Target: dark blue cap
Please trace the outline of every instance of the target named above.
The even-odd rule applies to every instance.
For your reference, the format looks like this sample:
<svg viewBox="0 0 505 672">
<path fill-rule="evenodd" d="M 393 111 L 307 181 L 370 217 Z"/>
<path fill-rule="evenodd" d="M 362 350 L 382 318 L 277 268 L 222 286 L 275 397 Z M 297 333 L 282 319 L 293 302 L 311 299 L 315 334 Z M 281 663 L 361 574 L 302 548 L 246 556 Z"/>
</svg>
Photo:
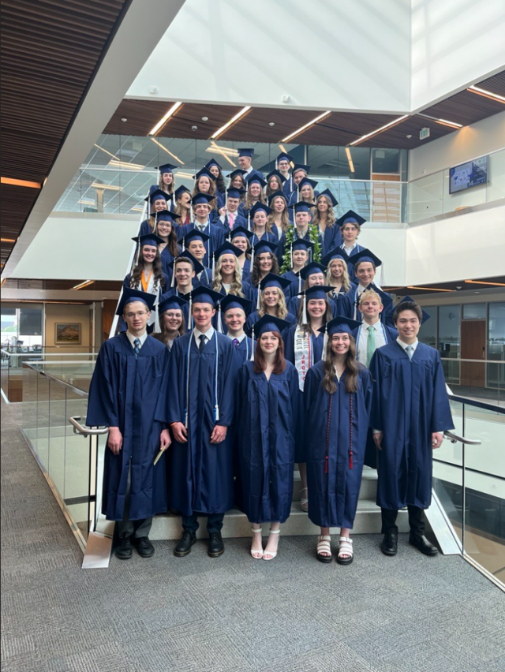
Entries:
<svg viewBox="0 0 505 672">
<path fill-rule="evenodd" d="M 206 303 L 212 305 L 215 309 L 218 303 L 222 300 L 222 295 L 204 286 L 200 286 L 191 292 L 192 303 Z"/>
<path fill-rule="evenodd" d="M 315 245 L 312 241 L 301 238 L 297 238 L 299 239 L 294 240 L 292 244 L 292 251 L 299 250 L 303 250 L 308 252 L 309 250 L 314 249 Z"/>
<path fill-rule="evenodd" d="M 267 184 L 262 175 L 257 171 L 252 171 L 245 179 L 248 186 L 253 183 L 257 182 L 258 183 L 264 188 Z"/>
<path fill-rule="evenodd" d="M 331 261 L 335 259 L 339 259 L 343 260 L 346 264 L 349 263 L 350 259 L 343 248 L 337 247 L 332 250 L 320 260 L 327 267 Z"/>
<path fill-rule="evenodd" d="M 294 205 L 295 213 L 303 212 L 307 212 L 310 213 L 311 211 L 311 207 L 315 207 L 304 201 L 299 201 Z"/>
<path fill-rule="evenodd" d="M 238 153 L 239 157 L 248 157 L 252 158 L 254 154 L 254 148 L 238 148 Z"/>
<path fill-rule="evenodd" d="M 244 175 L 248 172 L 242 169 L 236 169 L 231 172 L 230 172 L 228 176 L 231 180 L 238 175 L 244 177 Z"/>
<path fill-rule="evenodd" d="M 231 187 L 226 190 L 226 192 L 229 198 L 233 198 L 240 199 L 245 192 L 245 190 L 233 187 Z"/>
<path fill-rule="evenodd" d="M 232 240 L 236 237 L 244 237 L 248 239 L 249 240 L 253 237 L 253 233 L 242 226 L 238 226 L 233 228 L 229 235 L 229 236 Z"/>
<path fill-rule="evenodd" d="M 222 168 L 220 164 L 213 158 L 206 163 L 204 167 L 210 169 L 210 167 L 214 166 L 218 167 L 221 172 L 222 170 Z"/>
<path fill-rule="evenodd" d="M 174 294 L 161 301 L 158 306 L 158 311 L 159 315 L 161 315 L 168 310 L 182 309 L 186 304 L 187 306 L 187 301 L 179 296 Z"/>
<path fill-rule="evenodd" d="M 309 165 L 301 164 L 295 164 L 295 165 L 292 172 L 293 172 L 293 176 L 297 171 L 302 170 L 308 174 L 310 170 L 310 166 Z"/>
<path fill-rule="evenodd" d="M 306 296 L 307 301 L 314 299 L 327 299 L 327 293 L 333 290 L 332 286 L 318 285 L 313 286 L 304 290 L 297 295 L 302 296 Z"/>
<path fill-rule="evenodd" d="M 242 297 L 237 296 L 232 294 L 228 294 L 221 300 L 220 304 L 221 310 L 223 314 L 228 310 L 234 308 L 238 308 L 243 309 L 247 316 L 252 306 L 252 302 Z"/>
<path fill-rule="evenodd" d="M 292 156 L 285 152 L 282 152 L 277 156 L 276 161 L 278 162 L 282 160 L 286 160 L 294 163 L 294 159 Z"/>
<path fill-rule="evenodd" d="M 327 269 L 321 264 L 317 262 L 312 262 L 304 267 L 300 272 L 301 277 L 305 280 L 311 275 L 316 274 L 325 274 Z"/>
<path fill-rule="evenodd" d="M 168 196 L 165 192 L 158 188 L 157 188 L 150 190 L 150 195 L 143 200 L 148 201 L 152 204 L 157 200 L 163 199 L 166 203 Z"/>
<path fill-rule="evenodd" d="M 286 202 L 287 204 L 287 199 L 285 194 L 281 191 L 277 191 L 273 193 L 268 197 L 268 201 L 269 205 L 271 205 L 274 199 L 278 197 L 282 197 Z"/>
<path fill-rule="evenodd" d="M 332 207 L 334 207 L 339 204 L 337 200 L 329 189 L 326 189 L 318 194 L 316 201 L 322 196 L 326 196 L 330 201 L 332 205 Z"/>
<path fill-rule="evenodd" d="M 396 308 L 402 303 L 406 302 L 410 302 L 418 304 L 409 295 L 405 295 L 397 305 Z M 421 324 L 424 324 L 429 318 L 430 320 L 430 315 L 420 306 L 418 307 L 421 307 L 422 315 Z M 377 291 L 376 288 L 375 291 Z"/>
<path fill-rule="evenodd" d="M 158 169 L 160 173 L 161 174 L 168 173 L 172 173 L 175 168 L 179 167 L 169 163 L 165 163 L 165 164 L 159 166 Z"/>
<path fill-rule="evenodd" d="M 165 241 L 154 233 L 150 233 L 131 238 L 133 241 L 139 243 L 141 247 L 148 245 L 149 246 L 158 247 L 158 245 L 164 243 Z"/>
<path fill-rule="evenodd" d="M 298 184 L 297 188 L 300 190 L 303 186 L 308 185 L 312 187 L 314 190 L 318 183 L 317 181 L 313 180 L 308 177 L 304 177 Z"/>
<path fill-rule="evenodd" d="M 266 240 L 262 240 L 254 245 L 254 252 L 256 256 L 262 253 L 269 252 L 275 255 L 278 245 L 274 243 L 270 242 Z"/>
<path fill-rule="evenodd" d="M 176 223 L 176 220 L 180 218 L 180 215 L 172 211 L 166 210 L 162 210 L 161 212 L 155 213 L 157 222 L 162 221 L 171 221 L 172 223 Z"/>
<path fill-rule="evenodd" d="M 175 263 L 180 259 L 183 259 L 191 264 L 196 274 L 198 274 L 204 270 L 204 266 L 187 250 L 185 250 L 175 259 L 169 263 L 169 267 L 171 267 L 174 271 L 175 267 Z"/>
<path fill-rule="evenodd" d="M 356 321 L 349 318 L 342 316 L 340 316 L 335 318 L 328 322 L 325 326 L 321 327 L 318 331 L 324 334 L 326 332 L 330 336 L 339 333 L 347 333 L 352 335 L 352 331 L 359 327 L 360 323 Z"/>
<path fill-rule="evenodd" d="M 340 227 L 344 226 L 347 223 L 355 223 L 360 226 L 366 222 L 367 220 L 352 210 L 349 210 L 341 217 L 336 221 L 336 225 Z"/>
<path fill-rule="evenodd" d="M 156 295 L 148 293 L 128 287 L 123 287 L 121 298 L 117 307 L 116 314 L 121 315 L 123 314 L 126 306 L 129 303 L 136 301 L 144 303 L 148 310 L 152 311 L 157 297 Z"/>
<path fill-rule="evenodd" d="M 206 176 L 210 179 L 216 182 L 216 178 L 210 171 L 207 167 L 204 167 L 198 171 L 194 176 L 195 181 L 196 180 L 202 176 Z"/>
<path fill-rule="evenodd" d="M 291 282 L 287 279 L 273 273 L 268 273 L 259 284 L 259 286 L 262 291 L 266 289 L 271 287 L 275 287 L 283 291 L 285 289 L 290 286 Z"/>
<path fill-rule="evenodd" d="M 250 217 L 253 218 L 255 214 L 259 211 L 263 211 L 265 212 L 267 216 L 272 212 L 271 208 L 265 204 L 258 201 L 250 210 Z"/>
<path fill-rule="evenodd" d="M 254 332 L 254 337 L 258 338 L 263 334 L 267 332 L 277 332 L 281 333 L 286 329 L 291 326 L 288 321 L 269 315 L 265 315 L 248 329 L 248 335 L 252 335 Z"/>
<path fill-rule="evenodd" d="M 177 200 L 184 192 L 191 194 L 191 192 L 189 188 L 183 185 L 181 185 L 175 190 L 174 195 Z"/>
<path fill-rule="evenodd" d="M 210 235 L 200 231 L 196 227 L 186 234 L 183 238 L 185 247 L 186 246 L 193 241 L 198 240 L 202 242 L 205 243 L 210 239 Z"/>
<path fill-rule="evenodd" d="M 213 255 L 216 259 L 220 258 L 223 254 L 231 254 L 235 256 L 240 256 L 242 253 L 242 251 L 231 243 L 226 241 L 216 250 Z"/>
<path fill-rule="evenodd" d="M 349 258 L 349 260 L 355 267 L 358 263 L 363 261 L 373 263 L 375 267 L 379 267 L 383 262 L 372 252 L 368 249 L 364 249 Z"/>
<path fill-rule="evenodd" d="M 266 177 L 267 183 L 272 176 L 276 176 L 282 184 L 286 181 L 287 178 L 278 170 L 274 168 Z"/>
<path fill-rule="evenodd" d="M 211 201 L 214 200 L 215 197 L 209 194 L 207 194 L 199 192 L 199 193 L 195 194 L 192 199 L 192 203 L 193 207 L 199 204 L 206 204 L 210 205 Z"/>
</svg>

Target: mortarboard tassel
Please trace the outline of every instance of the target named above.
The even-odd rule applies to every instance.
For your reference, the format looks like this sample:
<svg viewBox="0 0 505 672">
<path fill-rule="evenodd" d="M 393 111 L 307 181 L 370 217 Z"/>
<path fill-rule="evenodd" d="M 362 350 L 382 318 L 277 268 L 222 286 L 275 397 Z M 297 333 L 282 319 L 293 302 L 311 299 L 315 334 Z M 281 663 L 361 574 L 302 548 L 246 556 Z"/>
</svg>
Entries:
<svg viewBox="0 0 505 672">
<path fill-rule="evenodd" d="M 190 292 L 189 304 L 188 319 L 188 331 L 191 330 L 191 320 L 192 314 L 191 316 L 192 310 L 192 292 Z"/>
<path fill-rule="evenodd" d="M 250 220 L 250 211 L 248 211 L 248 231 L 251 231 Z"/>
<path fill-rule="evenodd" d="M 327 324 L 325 324 L 325 328 L 323 342 L 323 348 L 322 353 L 321 360 L 325 360 L 326 358 L 326 352 L 328 339 L 328 335 Z"/>
<path fill-rule="evenodd" d="M 175 263 L 172 267 L 172 271 L 171 286 L 172 288 L 175 287 L 175 270 L 176 266 Z"/>
<path fill-rule="evenodd" d="M 384 263 L 382 263 L 381 266 L 381 274 L 380 276 L 381 290 L 385 283 Z"/>
<path fill-rule="evenodd" d="M 252 325 L 251 334 L 251 344 L 252 342 L 251 351 L 251 355 L 250 360 L 253 361 L 254 359 L 254 325 Z"/>
<path fill-rule="evenodd" d="M 261 291 L 260 284 L 258 284 L 257 291 L 257 304 L 256 308 L 258 311 L 260 307 Z"/>
<path fill-rule="evenodd" d="M 217 330 L 220 332 L 218 333 L 223 333 L 222 318 L 221 302 L 219 302 L 218 307 L 218 313 L 217 326 Z"/>
<path fill-rule="evenodd" d="M 190 222 L 191 224 L 194 220 L 193 219 L 193 210 L 191 202 L 190 205 Z"/>
<path fill-rule="evenodd" d="M 217 333 L 216 331 L 214 335 L 216 344 L 215 373 L 215 415 L 214 419 L 216 424 L 220 418 L 220 414 L 218 398 L 218 377 L 219 355 L 219 349 Z"/>
<path fill-rule="evenodd" d="M 302 322 L 303 326 L 308 324 L 307 305 L 306 295 L 304 292 L 303 297 L 303 311 Z"/>
<path fill-rule="evenodd" d="M 293 243 L 291 242 L 290 249 L 290 253 L 291 267 L 293 270 Z"/>
<path fill-rule="evenodd" d="M 302 280 L 301 271 L 299 271 L 298 274 L 298 293 L 301 293 L 302 289 Z"/>
<path fill-rule="evenodd" d="M 161 290 L 161 286 L 159 284 L 157 294 L 157 298 L 154 306 L 153 309 L 155 312 L 155 319 L 153 333 L 157 334 L 161 333 L 161 329 L 159 317 L 159 312 L 158 308 L 160 301 Z"/>
</svg>

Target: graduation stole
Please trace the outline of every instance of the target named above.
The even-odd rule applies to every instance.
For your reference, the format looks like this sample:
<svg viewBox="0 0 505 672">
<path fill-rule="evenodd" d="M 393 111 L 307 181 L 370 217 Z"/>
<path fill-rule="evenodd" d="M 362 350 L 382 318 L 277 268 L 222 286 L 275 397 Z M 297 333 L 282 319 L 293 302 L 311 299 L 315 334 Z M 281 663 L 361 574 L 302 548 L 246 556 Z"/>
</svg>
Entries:
<svg viewBox="0 0 505 672">
<path fill-rule="evenodd" d="M 311 338 L 311 333 L 307 334 L 304 329 L 297 326 L 294 336 L 294 343 L 295 365 L 298 372 L 299 382 L 299 388 L 302 392 L 304 389 L 304 383 L 307 373 L 313 362 L 313 350 Z"/>
<path fill-rule="evenodd" d="M 190 388 L 190 373 L 191 351 L 191 344 L 193 339 L 198 349 L 199 347 L 193 331 L 188 343 L 187 354 L 186 387 L 186 406 L 184 410 L 184 420 L 185 428 L 188 429 L 189 421 L 189 410 Z M 215 351 L 216 355 L 214 375 L 214 400 L 213 409 L 214 422 L 217 423 L 220 418 L 218 395 L 218 379 L 219 357 L 219 353 L 217 331 L 215 330 L 212 340 L 215 342 Z"/>
</svg>

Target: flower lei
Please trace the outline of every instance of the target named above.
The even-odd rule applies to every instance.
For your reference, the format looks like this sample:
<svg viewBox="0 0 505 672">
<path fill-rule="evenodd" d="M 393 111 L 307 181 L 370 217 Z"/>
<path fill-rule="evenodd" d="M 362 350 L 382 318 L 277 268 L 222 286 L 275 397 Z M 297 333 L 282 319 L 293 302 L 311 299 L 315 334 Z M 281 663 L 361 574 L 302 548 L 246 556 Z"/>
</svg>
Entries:
<svg viewBox="0 0 505 672">
<path fill-rule="evenodd" d="M 284 252 L 280 274 L 286 273 L 291 270 L 291 245 L 297 238 L 295 234 L 296 225 L 292 224 L 289 228 L 286 233 Z M 319 262 L 321 259 L 321 249 L 319 235 L 319 229 L 317 223 L 309 223 L 308 230 L 309 240 L 314 243 L 314 247 L 312 257 L 312 261 Z"/>
</svg>

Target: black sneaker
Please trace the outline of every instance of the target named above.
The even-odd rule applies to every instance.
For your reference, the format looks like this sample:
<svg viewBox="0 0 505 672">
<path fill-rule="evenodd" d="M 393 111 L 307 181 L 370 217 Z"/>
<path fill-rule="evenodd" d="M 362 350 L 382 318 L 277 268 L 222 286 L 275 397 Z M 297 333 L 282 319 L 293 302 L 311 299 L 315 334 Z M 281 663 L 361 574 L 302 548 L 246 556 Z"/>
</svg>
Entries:
<svg viewBox="0 0 505 672">
<path fill-rule="evenodd" d="M 125 560 L 132 558 L 133 548 L 130 537 L 123 537 L 120 538 L 116 547 L 115 548 L 115 554 L 118 559 Z"/>
</svg>

